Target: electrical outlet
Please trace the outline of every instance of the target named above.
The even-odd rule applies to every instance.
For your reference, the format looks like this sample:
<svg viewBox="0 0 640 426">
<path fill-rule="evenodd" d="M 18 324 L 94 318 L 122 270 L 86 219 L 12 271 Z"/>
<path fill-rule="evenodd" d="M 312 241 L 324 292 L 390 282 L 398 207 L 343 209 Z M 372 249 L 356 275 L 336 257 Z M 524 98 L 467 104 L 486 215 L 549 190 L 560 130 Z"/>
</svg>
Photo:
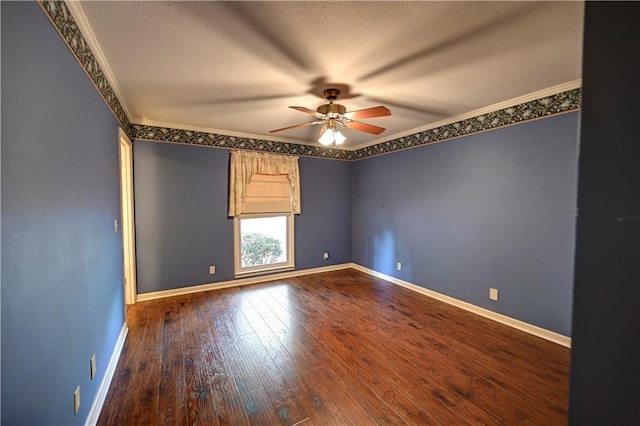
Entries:
<svg viewBox="0 0 640 426">
<path fill-rule="evenodd" d="M 74 392 L 74 415 L 77 415 L 79 411 L 80 405 L 80 387 L 79 384 Z"/>
<path fill-rule="evenodd" d="M 402 269 L 402 264 L 401 262 L 397 262 L 397 263 L 396 267 L 398 271 L 401 271 Z"/>
<path fill-rule="evenodd" d="M 490 288 L 489 297 L 492 300 L 497 301 L 498 299 L 498 290 L 494 288 Z"/>
<path fill-rule="evenodd" d="M 216 267 L 213 265 L 209 267 L 209 273 L 212 275 L 216 273 Z"/>
<path fill-rule="evenodd" d="M 328 252 L 324 252 L 323 254 L 323 258 L 324 260 L 328 260 L 329 258 L 329 254 Z"/>
<path fill-rule="evenodd" d="M 93 379 L 94 379 L 96 372 L 96 355 L 95 353 L 91 356 L 90 361 L 90 378 Z"/>
</svg>

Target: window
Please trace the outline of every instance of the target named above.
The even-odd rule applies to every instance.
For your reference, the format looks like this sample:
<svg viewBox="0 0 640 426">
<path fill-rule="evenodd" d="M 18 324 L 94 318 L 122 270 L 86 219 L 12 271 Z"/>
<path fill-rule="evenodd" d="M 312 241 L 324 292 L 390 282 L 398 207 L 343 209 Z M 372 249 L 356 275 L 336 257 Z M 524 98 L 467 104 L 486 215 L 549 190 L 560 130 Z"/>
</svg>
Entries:
<svg viewBox="0 0 640 426">
<path fill-rule="evenodd" d="M 240 275 L 294 268 L 293 217 L 292 213 L 273 213 L 271 214 L 243 214 L 234 218 L 236 275 Z"/>
<path fill-rule="evenodd" d="M 294 214 L 300 213 L 299 176 L 297 157 L 255 152 L 231 151 L 231 160 L 229 204 L 229 216 L 234 217 L 234 251 L 236 276 L 261 273 L 294 268 Z"/>
</svg>

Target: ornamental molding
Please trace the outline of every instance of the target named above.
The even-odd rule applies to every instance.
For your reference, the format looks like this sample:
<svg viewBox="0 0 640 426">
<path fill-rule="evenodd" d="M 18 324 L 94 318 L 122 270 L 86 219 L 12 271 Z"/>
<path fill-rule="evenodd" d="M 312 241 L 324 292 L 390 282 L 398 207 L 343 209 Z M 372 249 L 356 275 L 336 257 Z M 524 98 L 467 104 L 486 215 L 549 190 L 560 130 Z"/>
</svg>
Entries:
<svg viewBox="0 0 640 426">
<path fill-rule="evenodd" d="M 132 138 L 139 140 L 207 146 L 219 148 L 241 149 L 301 156 L 317 157 L 350 161 L 354 161 L 393 152 L 442 142 L 478 133 L 579 110 L 581 102 L 581 88 L 566 91 L 455 122 L 419 132 L 411 135 L 379 143 L 352 151 L 348 150 L 246 138 L 196 131 L 146 125 L 132 124 L 129 129 Z"/>
<path fill-rule="evenodd" d="M 85 39 L 65 2 L 60 0 L 50 1 L 39 0 L 38 2 L 48 18 L 87 75 L 90 79 L 124 130 L 128 129 L 130 125 L 130 121 L 124 109 Z"/>
<path fill-rule="evenodd" d="M 204 146 L 228 149 L 237 149 L 349 161 L 354 161 L 393 152 L 442 142 L 473 134 L 580 110 L 582 91 L 579 87 L 508 106 L 484 113 L 394 139 L 351 150 L 319 146 L 257 139 L 198 131 L 131 123 L 129 117 L 79 28 L 65 1 L 59 0 L 50 1 L 38 0 L 41 7 L 107 104 L 122 127 L 131 139 L 143 141 L 171 143 Z"/>
<path fill-rule="evenodd" d="M 446 141 L 478 133 L 571 112 L 579 110 L 581 105 L 581 87 L 504 108 L 498 110 L 419 132 L 411 135 L 380 143 L 354 151 L 356 160 L 392 152 Z"/>
</svg>

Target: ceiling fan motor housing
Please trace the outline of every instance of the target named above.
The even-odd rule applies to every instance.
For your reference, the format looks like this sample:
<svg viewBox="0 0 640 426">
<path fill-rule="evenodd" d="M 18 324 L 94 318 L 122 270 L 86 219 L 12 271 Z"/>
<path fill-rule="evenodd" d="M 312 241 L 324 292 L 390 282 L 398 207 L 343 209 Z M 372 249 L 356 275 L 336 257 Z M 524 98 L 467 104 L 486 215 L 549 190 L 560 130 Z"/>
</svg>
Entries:
<svg viewBox="0 0 640 426">
<path fill-rule="evenodd" d="M 330 101 L 328 102 L 330 103 L 319 106 L 316 110 L 320 114 L 328 115 L 330 117 L 334 118 L 345 113 L 347 109 L 342 105 L 338 104 L 334 104 L 333 101 L 339 96 L 340 92 L 338 89 L 332 88 L 327 88 L 323 93 L 326 99 Z"/>
<path fill-rule="evenodd" d="M 319 106 L 316 110 L 317 112 L 321 114 L 328 115 L 331 113 L 338 115 L 344 114 L 346 112 L 346 108 L 342 105 L 338 104 L 331 103 L 327 104 L 324 104 Z"/>
</svg>

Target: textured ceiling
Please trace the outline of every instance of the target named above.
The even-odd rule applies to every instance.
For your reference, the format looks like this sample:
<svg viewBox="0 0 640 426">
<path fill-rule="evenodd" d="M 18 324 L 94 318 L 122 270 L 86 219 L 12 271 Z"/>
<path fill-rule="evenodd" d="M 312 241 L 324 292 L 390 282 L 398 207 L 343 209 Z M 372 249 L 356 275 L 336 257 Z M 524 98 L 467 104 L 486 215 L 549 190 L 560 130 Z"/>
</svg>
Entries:
<svg viewBox="0 0 640 426">
<path fill-rule="evenodd" d="M 578 87 L 581 73 L 583 2 L 216 2 L 93 1 L 68 3 L 72 12 L 133 123 L 146 124 L 297 143 L 317 144 L 318 125 L 272 134 L 269 130 L 311 121 L 313 117 L 288 108 L 291 104 L 313 109 L 325 102 L 321 93 L 327 87 L 337 87 L 343 92 L 338 101 L 350 111 L 383 104 L 392 111 L 392 116 L 361 120 L 388 129 L 378 136 L 347 129 L 345 149 L 358 148 L 413 133 L 494 105 L 559 86 L 563 89 Z"/>
</svg>

